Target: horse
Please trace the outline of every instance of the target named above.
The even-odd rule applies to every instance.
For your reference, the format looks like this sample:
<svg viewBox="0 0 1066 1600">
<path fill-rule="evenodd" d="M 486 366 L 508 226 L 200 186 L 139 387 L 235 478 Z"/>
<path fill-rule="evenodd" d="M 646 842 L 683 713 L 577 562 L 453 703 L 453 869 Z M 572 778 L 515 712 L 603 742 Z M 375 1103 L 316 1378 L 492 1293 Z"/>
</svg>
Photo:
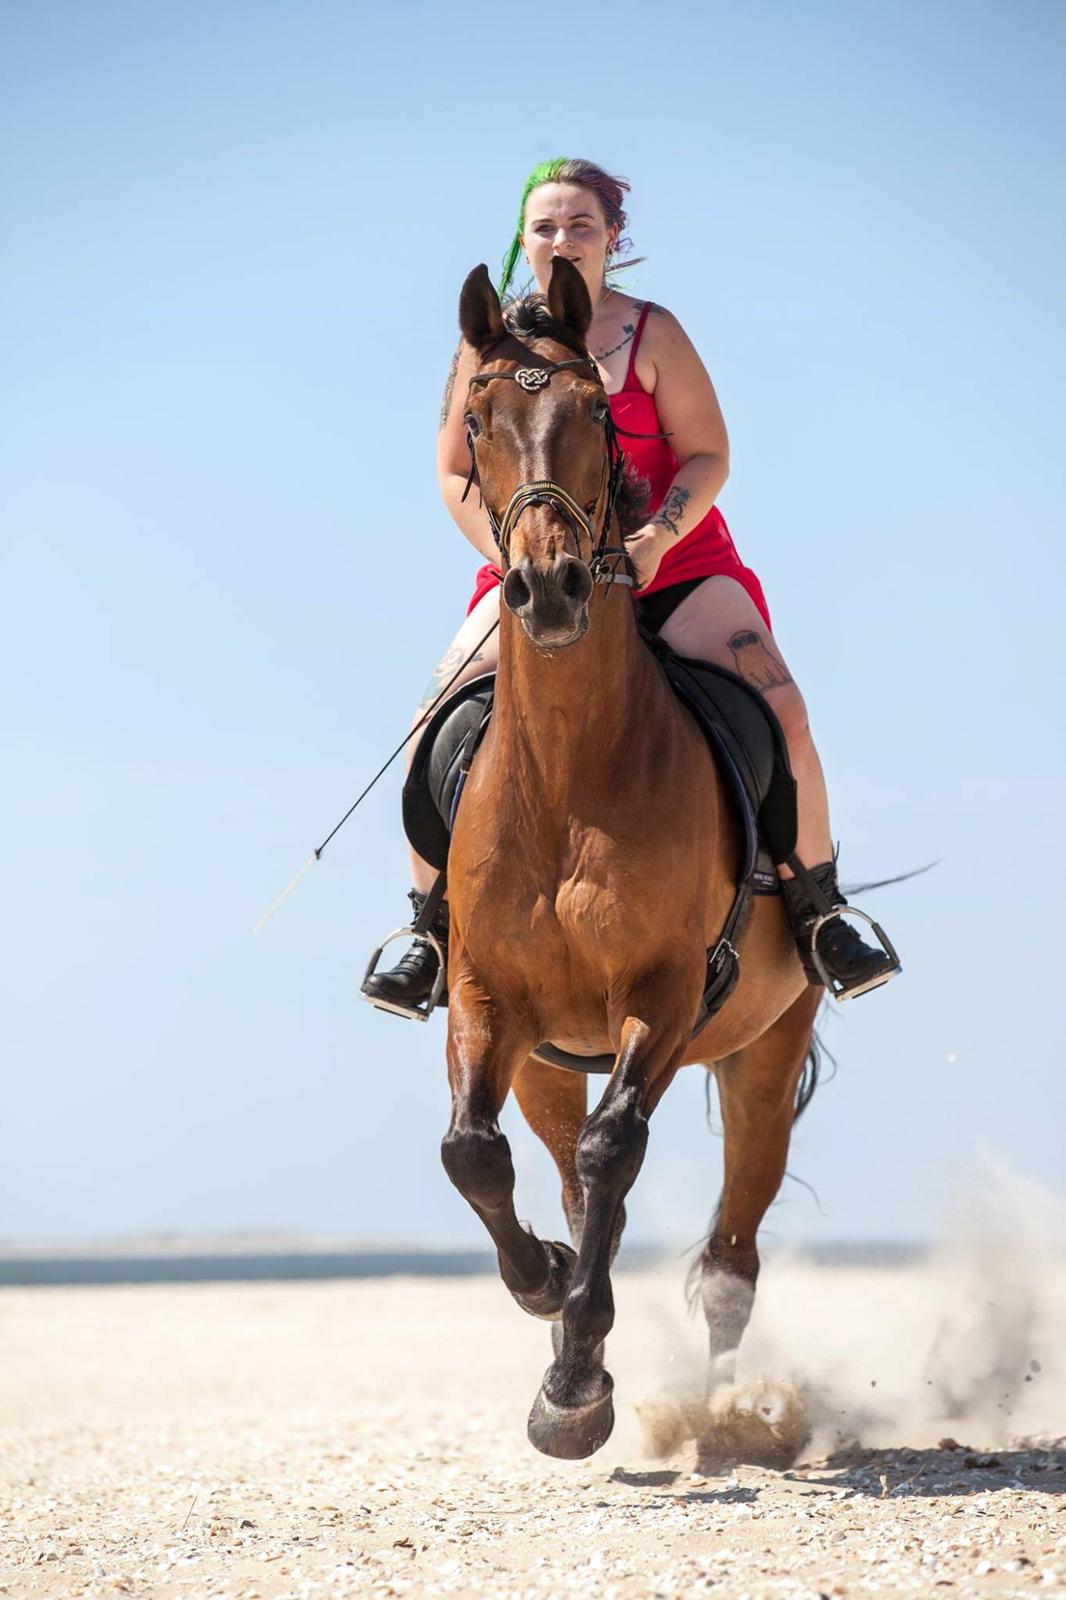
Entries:
<svg viewBox="0 0 1066 1600">
<path fill-rule="evenodd" d="M 739 831 L 707 742 L 638 632 L 624 577 L 625 549 L 606 549 L 603 536 L 618 485 L 607 396 L 584 343 L 592 312 L 588 290 L 572 263 L 554 260 L 542 328 L 521 340 L 506 328 L 499 299 L 483 264 L 467 277 L 460 296 L 460 327 L 481 363 L 465 401 L 472 470 L 499 543 L 504 574 L 494 709 L 455 818 L 448 863 L 450 910 L 447 1053 L 452 1115 L 440 1151 L 447 1176 L 482 1220 L 496 1248 L 502 1281 L 523 1311 L 552 1323 L 553 1358 L 529 1414 L 528 1438 L 539 1451 L 558 1458 L 587 1458 L 607 1440 L 613 1425 L 613 1382 L 604 1365 L 604 1342 L 615 1320 L 610 1271 L 625 1221 L 624 1202 L 644 1159 L 652 1114 L 682 1065 L 701 1064 L 716 1075 L 724 1139 L 724 1184 L 698 1264 L 698 1296 L 708 1325 L 711 1385 L 727 1382 L 751 1311 L 759 1268 L 757 1230 L 781 1183 L 821 991 L 807 984 L 779 896 L 756 897 L 743 936 L 739 979 L 727 1004 L 693 1036 L 712 945 L 734 898 Z M 557 1165 L 571 1244 L 542 1239 L 517 1220 L 511 1152 L 497 1120 L 510 1091 Z M 587 1075 L 544 1062 L 534 1051 L 546 1039 L 573 1055 L 614 1057 L 601 1099 L 587 1114 Z"/>
</svg>

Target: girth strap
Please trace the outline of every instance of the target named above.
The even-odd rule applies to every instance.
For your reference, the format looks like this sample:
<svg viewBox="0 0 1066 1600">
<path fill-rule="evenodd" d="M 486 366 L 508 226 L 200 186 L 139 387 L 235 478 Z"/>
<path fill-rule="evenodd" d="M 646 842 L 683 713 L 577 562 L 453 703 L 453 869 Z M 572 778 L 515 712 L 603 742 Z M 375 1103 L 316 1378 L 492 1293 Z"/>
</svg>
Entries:
<svg viewBox="0 0 1066 1600">
<path fill-rule="evenodd" d="M 730 997 L 739 979 L 740 973 L 739 945 L 752 903 L 753 885 L 750 876 L 739 885 L 716 944 L 707 953 L 706 979 L 704 991 L 691 1036 L 695 1038 Z M 553 1066 L 588 1074 L 610 1074 L 614 1069 L 616 1057 L 612 1052 L 586 1056 L 563 1050 L 548 1041 L 538 1044 L 533 1053 L 539 1059 Z"/>
</svg>

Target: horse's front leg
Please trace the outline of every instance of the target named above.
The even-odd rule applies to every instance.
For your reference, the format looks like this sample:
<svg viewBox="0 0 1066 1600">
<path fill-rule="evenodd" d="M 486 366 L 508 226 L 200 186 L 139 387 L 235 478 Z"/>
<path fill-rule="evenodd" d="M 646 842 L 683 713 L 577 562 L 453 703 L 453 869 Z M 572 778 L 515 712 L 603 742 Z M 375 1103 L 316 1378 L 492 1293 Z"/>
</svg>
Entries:
<svg viewBox="0 0 1066 1600">
<path fill-rule="evenodd" d="M 496 1246 L 501 1277 L 518 1304 L 530 1314 L 547 1319 L 559 1318 L 570 1280 L 575 1253 L 565 1244 L 542 1241 L 516 1218 L 513 1199 L 515 1175 L 508 1141 L 499 1127 L 498 1118 L 517 1070 L 527 1058 L 533 1043 L 517 1020 L 505 1017 L 471 975 L 462 973 L 451 987 L 449 1002 L 448 1061 L 452 1101 L 451 1122 L 440 1149 L 447 1176 L 481 1218 Z"/>
<path fill-rule="evenodd" d="M 577 1171 L 585 1193 L 585 1220 L 573 1281 L 565 1302 L 556 1358 L 546 1373 L 529 1418 L 528 1437 L 543 1454 L 578 1460 L 594 1453 L 607 1439 L 613 1426 L 612 1380 L 602 1365 L 603 1343 L 615 1320 L 609 1269 L 623 1218 L 623 1203 L 642 1166 L 648 1138 L 648 1116 L 673 1076 L 682 1055 L 686 1034 L 673 1023 L 667 1029 L 654 1028 L 637 1014 L 628 1015 L 621 1031 L 621 1046 L 615 1068 L 598 1108 L 588 1117 L 576 1146 Z M 649 1014 L 681 1014 L 684 1006 L 646 1007 Z M 632 1014 L 646 1009 L 632 1004 Z"/>
</svg>

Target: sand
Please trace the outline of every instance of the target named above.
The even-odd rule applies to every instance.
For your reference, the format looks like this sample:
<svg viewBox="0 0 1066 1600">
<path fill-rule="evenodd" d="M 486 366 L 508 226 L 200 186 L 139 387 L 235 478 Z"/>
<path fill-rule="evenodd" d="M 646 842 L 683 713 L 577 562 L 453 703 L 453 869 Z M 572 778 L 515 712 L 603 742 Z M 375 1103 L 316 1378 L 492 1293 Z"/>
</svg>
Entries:
<svg viewBox="0 0 1066 1600">
<path fill-rule="evenodd" d="M 615 1435 L 591 1461 L 559 1464 L 537 1455 L 525 1440 L 525 1417 L 550 1356 L 548 1328 L 523 1315 L 493 1278 L 5 1291 L 0 1295 L 0 1593 L 15 1596 L 229 1596 L 236 1600 L 323 1596 L 721 1596 L 730 1600 L 873 1595 L 1066 1597 L 1066 1409 L 1059 1352 L 1066 1272 L 1043 1273 L 1034 1287 L 956 1280 L 948 1262 L 865 1270 L 776 1260 L 765 1269 L 746 1376 L 797 1384 L 816 1428 L 798 1463 L 784 1470 L 724 1464 L 711 1471 L 690 1441 L 665 1460 L 650 1459 L 636 1407 L 698 1390 L 702 1330 L 683 1313 L 680 1260 L 661 1268 L 616 1276 L 618 1320 L 607 1350 L 619 1407 Z"/>
</svg>

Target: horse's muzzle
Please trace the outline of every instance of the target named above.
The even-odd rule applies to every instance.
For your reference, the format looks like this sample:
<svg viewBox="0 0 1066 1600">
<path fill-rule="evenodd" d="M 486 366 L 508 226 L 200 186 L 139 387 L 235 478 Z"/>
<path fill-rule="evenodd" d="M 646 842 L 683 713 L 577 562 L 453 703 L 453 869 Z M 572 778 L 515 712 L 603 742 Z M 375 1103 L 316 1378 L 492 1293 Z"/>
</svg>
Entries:
<svg viewBox="0 0 1066 1600">
<path fill-rule="evenodd" d="M 593 588 L 593 581 L 587 563 L 569 555 L 559 553 L 548 567 L 537 567 L 529 555 L 508 570 L 503 582 L 503 600 L 510 611 L 520 619 L 527 634 L 534 643 L 543 648 L 558 648 L 574 643 L 584 635 L 588 626 L 587 604 Z"/>
</svg>

